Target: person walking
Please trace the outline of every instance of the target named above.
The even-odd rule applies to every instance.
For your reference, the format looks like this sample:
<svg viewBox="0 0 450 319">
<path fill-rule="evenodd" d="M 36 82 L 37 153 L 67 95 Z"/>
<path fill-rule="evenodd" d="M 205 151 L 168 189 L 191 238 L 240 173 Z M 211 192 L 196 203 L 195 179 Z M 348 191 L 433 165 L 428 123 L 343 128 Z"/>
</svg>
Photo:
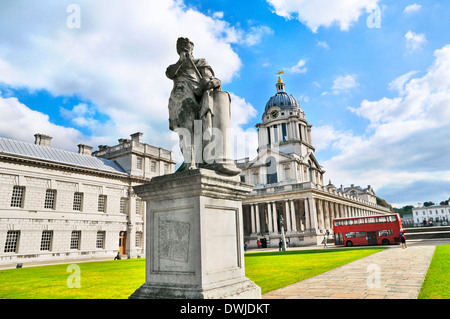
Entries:
<svg viewBox="0 0 450 319">
<path fill-rule="evenodd" d="M 323 248 L 325 248 L 323 249 L 327 248 L 327 236 L 324 236 L 322 243 L 324 246 Z"/>
<path fill-rule="evenodd" d="M 401 229 L 400 232 L 400 240 L 402 245 L 402 249 L 407 248 L 406 241 L 405 233 L 404 229 Z"/>
</svg>

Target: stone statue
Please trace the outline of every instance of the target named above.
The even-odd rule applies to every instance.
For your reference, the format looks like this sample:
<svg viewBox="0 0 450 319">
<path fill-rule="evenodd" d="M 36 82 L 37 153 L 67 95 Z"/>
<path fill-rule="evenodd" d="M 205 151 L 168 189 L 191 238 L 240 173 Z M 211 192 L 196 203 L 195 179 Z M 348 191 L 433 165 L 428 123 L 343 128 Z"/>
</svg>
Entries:
<svg viewBox="0 0 450 319">
<path fill-rule="evenodd" d="M 176 48 L 180 59 L 174 64 L 169 66 L 166 71 L 166 76 L 173 81 L 173 88 L 169 100 L 169 128 L 178 133 L 180 141 L 180 147 L 185 161 L 177 171 L 183 171 L 188 169 L 201 168 L 211 169 L 219 173 L 231 176 L 241 173 L 232 160 L 229 135 L 230 111 L 230 105 L 231 99 L 229 93 L 221 91 L 221 81 L 215 77 L 214 72 L 205 59 L 196 59 L 192 56 L 194 45 L 188 38 L 178 38 Z"/>
</svg>

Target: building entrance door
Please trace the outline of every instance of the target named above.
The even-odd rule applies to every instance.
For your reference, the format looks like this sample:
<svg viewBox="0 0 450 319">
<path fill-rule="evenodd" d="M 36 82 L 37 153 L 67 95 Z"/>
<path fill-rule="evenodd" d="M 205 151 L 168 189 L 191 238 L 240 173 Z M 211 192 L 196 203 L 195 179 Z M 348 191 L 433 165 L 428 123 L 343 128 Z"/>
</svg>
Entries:
<svg viewBox="0 0 450 319">
<path fill-rule="evenodd" d="M 119 254 L 123 255 L 124 254 L 126 253 L 126 244 L 127 232 L 125 231 L 121 231 L 119 234 Z"/>
<path fill-rule="evenodd" d="M 368 241 L 368 245 L 376 245 L 377 243 L 377 241 L 376 232 L 367 232 Z"/>
</svg>

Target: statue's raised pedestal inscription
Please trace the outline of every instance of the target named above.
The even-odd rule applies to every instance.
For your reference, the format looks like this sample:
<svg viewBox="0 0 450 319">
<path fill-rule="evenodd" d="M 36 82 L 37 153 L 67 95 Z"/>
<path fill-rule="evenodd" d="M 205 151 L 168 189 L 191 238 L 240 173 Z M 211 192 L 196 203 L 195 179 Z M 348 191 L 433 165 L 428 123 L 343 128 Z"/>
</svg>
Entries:
<svg viewBox="0 0 450 319">
<path fill-rule="evenodd" d="M 261 289 L 245 276 L 243 242 L 242 199 L 250 193 L 252 185 L 241 183 L 238 176 L 224 176 L 207 169 L 194 169 L 154 178 L 151 182 L 134 188 L 136 194 L 149 203 L 146 218 L 147 227 L 146 242 L 146 282 L 129 298 L 184 298 L 188 299 L 261 298 Z"/>
</svg>

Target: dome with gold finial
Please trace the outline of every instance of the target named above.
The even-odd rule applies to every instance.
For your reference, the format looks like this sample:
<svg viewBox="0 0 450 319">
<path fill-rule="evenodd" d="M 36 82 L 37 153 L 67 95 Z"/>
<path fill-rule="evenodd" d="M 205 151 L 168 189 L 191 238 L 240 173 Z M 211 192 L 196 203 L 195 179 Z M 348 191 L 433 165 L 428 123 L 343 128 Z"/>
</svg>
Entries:
<svg viewBox="0 0 450 319">
<path fill-rule="evenodd" d="M 265 109 L 265 114 L 273 107 L 277 107 L 281 110 L 291 110 L 300 109 L 300 105 L 298 101 L 291 95 L 285 92 L 285 84 L 282 80 L 280 75 L 284 72 L 278 72 L 278 81 L 276 84 L 277 92 L 275 96 L 272 96 L 266 104 Z"/>
</svg>

